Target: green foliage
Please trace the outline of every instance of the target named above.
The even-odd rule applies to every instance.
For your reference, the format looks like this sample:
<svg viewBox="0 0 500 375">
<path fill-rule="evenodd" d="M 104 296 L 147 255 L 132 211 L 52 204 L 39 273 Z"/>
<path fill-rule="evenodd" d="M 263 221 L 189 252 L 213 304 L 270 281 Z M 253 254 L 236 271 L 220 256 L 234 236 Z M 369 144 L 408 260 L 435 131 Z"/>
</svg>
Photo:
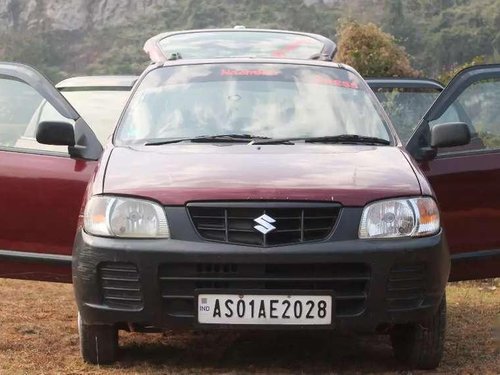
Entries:
<svg viewBox="0 0 500 375">
<path fill-rule="evenodd" d="M 0 35 L 0 60 L 18 61 L 33 65 L 56 81 L 69 75 L 83 74 L 126 73 L 139 73 L 148 62 L 141 48 L 146 39 L 160 32 L 185 29 L 219 27 L 231 27 L 238 24 L 254 27 L 288 29 L 319 33 L 334 39 L 340 17 L 348 17 L 361 23 L 374 23 L 395 37 L 394 42 L 404 47 L 411 57 L 409 63 L 430 77 L 444 70 L 449 70 L 477 56 L 484 56 L 490 61 L 500 58 L 500 14 L 498 0 L 387 0 L 383 2 L 375 0 L 352 0 L 329 7 L 321 4 L 306 6 L 302 0 L 177 0 L 159 9 L 151 16 L 130 19 L 127 23 L 102 29 L 93 29 L 76 32 L 61 32 L 32 30 Z M 384 73 L 383 62 L 371 59 L 376 66 L 372 69 L 379 74 Z M 385 74 L 401 75 L 392 71 Z M 46 24 L 42 30 L 50 30 Z"/>
<path fill-rule="evenodd" d="M 452 78 L 459 72 L 465 68 L 477 65 L 484 64 L 485 60 L 484 56 L 476 56 L 471 60 L 460 65 L 456 65 L 447 70 L 442 71 L 438 76 L 438 80 L 444 84 L 447 85 Z"/>
<path fill-rule="evenodd" d="M 411 67 L 410 60 L 408 55 L 403 48 L 397 45 L 392 35 L 384 32 L 374 24 L 371 23 L 364 25 L 351 21 L 341 24 L 338 31 L 338 47 L 339 51 L 336 57 L 337 61 L 350 65 L 357 69 L 360 74 L 367 77 L 413 77 L 418 75 L 417 71 Z"/>
<path fill-rule="evenodd" d="M 0 58 L 4 60 L 24 63 L 36 67 L 47 75 L 48 78 L 57 81 L 65 76 L 64 71 L 61 71 L 61 65 L 66 59 L 64 46 L 69 44 L 69 39 L 67 34 L 59 33 L 41 33 L 40 34 L 30 33 L 0 34 L 0 39 L 3 43 L 3 47 L 0 47 Z"/>
<path fill-rule="evenodd" d="M 486 56 L 494 59 L 500 57 L 500 5 L 498 0 L 417 0 L 408 1 L 400 0 L 385 0 L 386 13 L 382 23 L 383 29 L 395 35 L 397 40 L 405 46 L 409 54 L 415 57 L 415 65 L 429 74 L 451 69 L 455 66 L 471 60 L 476 56 Z"/>
<path fill-rule="evenodd" d="M 57 33 L 47 33 L 42 37 L 31 37 L 32 33 L 18 33 L 7 41 L 8 48 L 0 49 L 0 59 L 22 62 L 35 66 L 54 80 L 70 75 L 81 74 L 139 74 L 149 62 L 147 56 L 142 49 L 145 41 L 150 37 L 162 32 L 176 30 L 230 27 L 240 24 L 250 27 L 300 30 L 308 32 L 314 32 L 330 36 L 335 36 L 335 20 L 339 18 L 340 10 L 314 6 L 306 7 L 301 0 L 248 0 L 244 1 L 230 0 L 178 0 L 173 4 L 158 10 L 154 15 L 131 21 L 122 25 L 93 30 L 83 33 L 64 34 L 67 40 L 58 42 Z"/>
<path fill-rule="evenodd" d="M 488 132 L 479 132 L 478 136 L 482 141 L 486 147 L 487 148 L 492 149 L 496 149 L 500 148 L 500 135 L 493 134 Z"/>
</svg>

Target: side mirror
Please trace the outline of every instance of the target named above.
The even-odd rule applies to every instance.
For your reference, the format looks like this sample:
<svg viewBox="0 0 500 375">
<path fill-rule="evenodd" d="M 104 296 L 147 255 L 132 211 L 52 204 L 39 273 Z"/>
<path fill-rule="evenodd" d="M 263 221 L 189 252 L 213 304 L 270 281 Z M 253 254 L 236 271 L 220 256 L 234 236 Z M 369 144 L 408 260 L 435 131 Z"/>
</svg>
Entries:
<svg viewBox="0 0 500 375">
<path fill-rule="evenodd" d="M 42 121 L 38 126 L 36 135 L 36 139 L 39 143 L 44 144 L 50 145 L 75 146 L 75 133 L 73 125 L 67 122 L 47 121 Z"/>
<path fill-rule="evenodd" d="M 471 136 L 469 128 L 467 124 L 462 122 L 457 122 L 455 123 L 446 123 L 438 124 L 432 127 L 431 132 L 431 147 L 433 148 L 452 147 L 465 145 L 469 143 L 471 139 Z"/>
</svg>

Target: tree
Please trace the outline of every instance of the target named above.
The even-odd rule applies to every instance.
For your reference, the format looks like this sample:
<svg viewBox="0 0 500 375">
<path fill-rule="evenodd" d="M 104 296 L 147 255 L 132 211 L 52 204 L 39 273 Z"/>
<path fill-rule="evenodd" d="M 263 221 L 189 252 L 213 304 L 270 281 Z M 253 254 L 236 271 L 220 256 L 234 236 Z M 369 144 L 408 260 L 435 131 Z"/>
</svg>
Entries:
<svg viewBox="0 0 500 375">
<path fill-rule="evenodd" d="M 438 80 L 444 84 L 448 84 L 451 79 L 462 70 L 468 67 L 484 64 L 485 60 L 484 56 L 476 56 L 471 60 L 463 64 L 459 65 L 452 66 L 450 69 L 442 71 L 440 75 L 438 76 Z"/>
<path fill-rule="evenodd" d="M 412 67 L 410 62 L 410 58 L 404 49 L 396 43 L 394 37 L 390 34 L 383 32 L 379 27 L 372 23 L 362 24 L 352 21 L 341 23 L 337 31 L 338 52 L 335 60 L 352 66 L 362 75 L 368 77 L 414 77 L 419 75 L 419 72 Z"/>
<path fill-rule="evenodd" d="M 418 4 L 418 2 L 404 2 L 401 0 L 384 0 L 384 13 L 380 25 L 384 31 L 394 36 L 398 43 L 405 46 L 406 50 L 413 55 L 419 53 L 422 48 L 421 41 L 422 30 L 417 27 L 413 18 L 412 13 L 409 8 L 413 5 Z"/>
</svg>

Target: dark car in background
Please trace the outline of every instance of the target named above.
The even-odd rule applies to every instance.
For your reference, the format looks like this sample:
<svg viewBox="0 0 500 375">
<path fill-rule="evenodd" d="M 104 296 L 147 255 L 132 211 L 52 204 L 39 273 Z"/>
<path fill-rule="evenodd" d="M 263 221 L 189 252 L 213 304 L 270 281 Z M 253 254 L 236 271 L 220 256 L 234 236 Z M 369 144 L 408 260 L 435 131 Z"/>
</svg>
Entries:
<svg viewBox="0 0 500 375">
<path fill-rule="evenodd" d="M 451 278 L 460 279 L 498 276 L 500 236 L 495 231 L 500 217 L 500 155 L 495 138 L 500 134 L 498 95 L 500 91 L 500 65 L 478 66 L 460 73 L 432 104 L 404 146 L 376 97 L 359 74 L 347 66 L 330 62 L 335 49 L 332 41 L 310 34 L 243 29 L 213 33 L 222 51 L 225 44 L 260 38 L 273 45 L 264 56 L 204 58 L 202 47 L 188 54 L 189 44 L 172 45 L 171 36 L 189 34 L 207 43 L 202 32 L 165 34 L 152 39 L 145 47 L 154 62 L 139 78 L 111 139 L 105 148 L 86 121 L 49 82 L 28 66 L 0 63 L 0 86 L 12 88 L 1 100 L 17 104 L 26 89 L 46 100 L 65 120 L 39 122 L 36 137 L 38 143 L 68 147 L 66 156 L 8 146 L 0 148 L 0 206 L 13 215 L 0 216 L 0 276 L 68 281 L 68 264 L 72 264 L 82 355 L 90 363 L 114 362 L 118 347 L 118 329 L 150 332 L 171 328 L 222 329 L 319 329 L 390 334 L 396 357 L 414 368 L 436 368 L 442 355 L 446 316 L 445 288 L 450 269 L 449 249 L 452 253 Z M 488 149 L 449 152 L 470 142 L 472 125 L 483 138 Z M 450 119 L 457 104 L 465 110 L 471 123 Z M 283 51 L 304 51 L 308 53 L 283 57 Z"/>
<path fill-rule="evenodd" d="M 418 125 L 420 120 L 445 87 L 437 80 L 418 78 L 372 78 L 368 77 L 366 81 L 375 94 L 389 116 L 398 133 L 399 137 L 404 143 L 408 141 Z"/>
</svg>

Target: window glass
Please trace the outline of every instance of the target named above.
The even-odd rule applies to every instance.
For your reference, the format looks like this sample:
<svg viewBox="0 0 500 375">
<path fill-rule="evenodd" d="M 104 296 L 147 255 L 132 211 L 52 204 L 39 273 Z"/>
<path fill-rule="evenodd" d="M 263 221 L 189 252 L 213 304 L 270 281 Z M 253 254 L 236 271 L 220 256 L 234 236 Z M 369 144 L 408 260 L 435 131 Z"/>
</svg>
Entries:
<svg viewBox="0 0 500 375">
<path fill-rule="evenodd" d="M 156 139 L 235 133 L 276 138 L 285 137 L 326 136 L 344 134 L 353 134 L 391 139 L 379 112 L 380 108 L 365 87 L 355 75 L 344 69 L 316 67 L 287 64 L 204 64 L 161 68 L 151 71 L 141 83 L 130 103 L 117 133 L 117 139 L 122 143 L 139 143 Z"/>
<path fill-rule="evenodd" d="M 6 78 L 0 78 L 0 146 L 5 147 L 13 146 L 17 140 L 24 132 L 34 112 L 42 100 L 42 97 L 33 89 L 28 85 L 22 82 Z"/>
<path fill-rule="evenodd" d="M 84 90 L 81 88 L 77 90 L 62 91 L 62 93 L 70 103 L 85 120 L 94 132 L 101 144 L 105 144 L 112 133 L 128 98 L 130 91 L 126 90 Z M 26 147 L 61 152 L 67 152 L 67 146 L 55 146 L 41 145 L 36 142 L 36 131 L 39 123 L 45 121 L 63 121 L 73 123 L 73 121 L 65 118 L 58 113 L 56 109 L 44 100 L 43 100 L 29 122 L 29 124 L 23 134 L 16 143 L 16 147 L 22 148 Z"/>
<path fill-rule="evenodd" d="M 180 54 L 183 59 L 194 59 L 247 56 L 257 57 L 309 59 L 316 55 L 320 54 L 323 48 L 323 43 L 313 38 L 301 35 L 272 32 L 238 31 L 220 31 L 216 32 L 203 32 L 176 34 L 166 37 L 159 42 L 160 47 L 167 58 L 174 54 Z"/>
<path fill-rule="evenodd" d="M 63 90 L 62 93 L 76 110 L 85 120 L 92 129 L 99 140 L 104 145 L 113 131 L 130 94 L 130 90 L 91 90 L 73 89 L 71 90 Z"/>
<path fill-rule="evenodd" d="M 43 121 L 61 121 L 73 123 L 73 121 L 64 117 L 35 90 L 25 83 L 12 79 L 0 78 L 0 147 L 13 149 L 46 151 L 67 154 L 67 146 L 56 146 L 39 144 L 36 140 L 36 131 L 39 123 Z M 74 88 L 62 92 L 63 94 L 94 131 L 100 142 L 104 144 L 113 131 L 123 108 L 131 91 L 122 89 L 118 90 L 110 89 L 106 90 Z"/>
<path fill-rule="evenodd" d="M 440 118 L 430 123 L 431 127 L 437 124 L 458 121 L 466 123 L 469 127 L 472 138 L 471 142 L 467 145 L 458 147 L 444 148 L 439 150 L 440 154 L 447 153 L 472 151 L 494 149 L 500 149 L 500 79 L 487 80 L 479 81 L 466 88 Z"/>
<path fill-rule="evenodd" d="M 33 151 L 49 151 L 67 153 L 67 147 L 54 146 L 50 146 L 39 144 L 33 137 L 26 137 L 26 134 L 33 125 L 38 123 L 38 118 L 44 105 L 56 113 L 59 118 L 62 118 L 51 105 L 45 102 L 40 94 L 26 83 L 8 78 L 0 78 L 0 148 L 5 149 Z"/>
<path fill-rule="evenodd" d="M 399 136 L 403 143 L 407 142 L 421 119 L 426 112 L 440 93 L 437 89 L 413 88 L 377 88 L 374 92 L 389 116 Z"/>
</svg>

